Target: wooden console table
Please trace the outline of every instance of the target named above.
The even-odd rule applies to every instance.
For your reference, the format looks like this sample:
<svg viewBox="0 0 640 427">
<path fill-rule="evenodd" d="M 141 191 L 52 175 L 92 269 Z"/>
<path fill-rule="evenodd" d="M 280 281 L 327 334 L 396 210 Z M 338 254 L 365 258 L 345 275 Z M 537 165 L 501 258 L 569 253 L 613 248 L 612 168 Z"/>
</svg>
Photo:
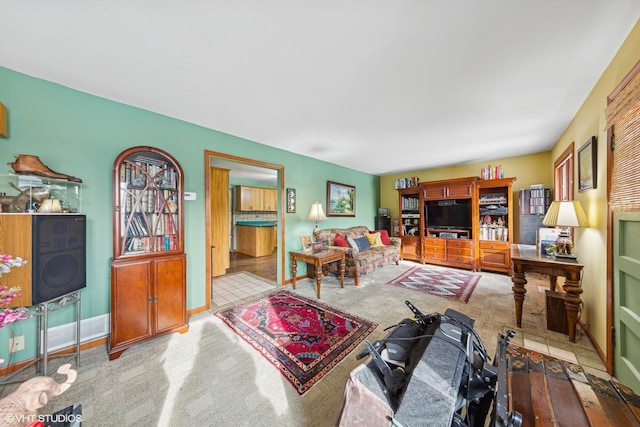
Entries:
<svg viewBox="0 0 640 427">
<path fill-rule="evenodd" d="M 527 281 L 525 277 L 525 272 L 535 272 L 549 275 L 550 290 L 555 291 L 558 276 L 565 276 L 564 292 L 563 296 L 568 323 L 568 332 L 570 341 L 575 342 L 576 326 L 581 302 L 580 295 L 583 291 L 580 284 L 581 273 L 584 267 L 576 259 L 566 258 L 554 258 L 538 255 L 535 245 L 529 245 L 513 244 L 511 250 L 511 257 L 513 264 L 513 274 L 512 279 L 516 314 L 517 326 L 521 327 L 523 301 L 526 293 L 525 285 Z"/>
<path fill-rule="evenodd" d="M 294 251 L 290 252 L 293 290 L 296 288 L 296 283 L 297 261 L 305 262 L 311 264 L 315 267 L 315 275 L 317 287 L 317 297 L 320 298 L 321 290 L 321 281 L 323 273 L 322 265 L 338 261 L 339 263 L 340 281 L 341 287 L 344 287 L 345 259 L 345 251 L 332 249 L 328 249 L 315 253 L 294 252 Z"/>
</svg>

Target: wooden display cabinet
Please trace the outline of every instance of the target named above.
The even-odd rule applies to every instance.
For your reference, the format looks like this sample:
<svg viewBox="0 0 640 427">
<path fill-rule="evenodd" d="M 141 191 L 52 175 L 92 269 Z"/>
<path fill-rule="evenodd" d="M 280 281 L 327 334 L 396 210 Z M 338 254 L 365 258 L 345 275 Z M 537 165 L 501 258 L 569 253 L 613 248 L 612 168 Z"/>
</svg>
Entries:
<svg viewBox="0 0 640 427">
<path fill-rule="evenodd" d="M 477 222 L 480 224 L 478 236 L 477 255 L 477 269 L 484 270 L 511 273 L 510 249 L 513 242 L 513 194 L 512 189 L 515 178 L 504 178 L 491 180 L 481 180 L 476 183 L 478 202 Z"/>
<path fill-rule="evenodd" d="M 186 256 L 184 252 L 183 181 L 183 172 L 178 162 L 169 154 L 154 147 L 142 146 L 125 150 L 115 159 L 113 171 L 113 196 L 114 202 L 113 225 L 113 258 L 111 266 L 111 331 L 109 345 L 109 358 L 114 359 L 131 346 L 159 335 L 176 331 L 185 332 L 189 329 L 186 320 Z"/>
<path fill-rule="evenodd" d="M 398 189 L 399 197 L 399 213 L 400 211 L 399 235 L 401 239 L 401 258 L 423 262 L 422 255 L 422 239 L 424 227 L 423 216 L 420 210 L 422 205 L 421 188 L 412 188 Z"/>
</svg>

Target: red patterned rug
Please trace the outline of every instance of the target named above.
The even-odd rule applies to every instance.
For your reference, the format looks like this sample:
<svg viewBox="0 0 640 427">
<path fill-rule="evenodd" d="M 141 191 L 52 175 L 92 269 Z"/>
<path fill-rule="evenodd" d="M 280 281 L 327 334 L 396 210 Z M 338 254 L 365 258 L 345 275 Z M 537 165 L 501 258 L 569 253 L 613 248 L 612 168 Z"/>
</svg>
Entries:
<svg viewBox="0 0 640 427">
<path fill-rule="evenodd" d="M 466 303 L 478 282 L 481 277 L 480 275 L 460 270 L 446 270 L 439 268 L 431 268 L 427 266 L 412 267 L 411 269 L 387 283 L 399 287 L 429 293 L 429 294 Z"/>
<path fill-rule="evenodd" d="M 333 369 L 339 362 L 359 345 L 378 325 L 322 303 L 316 300 L 312 300 L 288 291 L 279 291 L 256 300 L 214 313 L 247 342 L 257 350 L 275 366 L 297 390 L 301 396 Z"/>
</svg>

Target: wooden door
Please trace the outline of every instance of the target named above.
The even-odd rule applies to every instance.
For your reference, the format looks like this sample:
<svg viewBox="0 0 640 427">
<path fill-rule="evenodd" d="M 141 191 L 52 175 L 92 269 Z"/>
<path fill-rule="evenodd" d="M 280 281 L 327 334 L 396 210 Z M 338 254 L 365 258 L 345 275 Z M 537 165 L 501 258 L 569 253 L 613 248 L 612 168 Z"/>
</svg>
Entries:
<svg viewBox="0 0 640 427">
<path fill-rule="evenodd" d="M 615 375 L 619 381 L 637 392 L 640 388 L 640 320 L 640 267 L 640 246 L 638 242 L 640 238 L 640 212 L 614 212 L 614 232 L 613 236 L 614 246 L 613 272 L 614 286 L 614 309 L 615 343 L 614 353 Z"/>
<path fill-rule="evenodd" d="M 229 224 L 229 170 L 215 167 L 211 167 L 210 172 L 211 198 L 210 196 L 211 212 L 210 220 L 211 244 L 211 277 L 216 277 L 225 274 L 230 265 L 229 250 L 229 237 L 230 233 Z"/>
<path fill-rule="evenodd" d="M 119 347 L 153 336 L 154 332 L 152 326 L 152 305 L 153 297 L 151 287 L 151 272 L 149 260 L 140 260 L 136 261 L 112 262 L 112 275 L 111 334 L 110 341 L 111 349 L 115 350 Z"/>
<path fill-rule="evenodd" d="M 153 271 L 155 284 L 154 301 L 156 323 L 155 325 L 156 333 L 160 333 L 177 328 L 186 323 L 186 288 L 184 284 L 186 283 L 186 254 L 177 256 L 153 261 Z"/>
</svg>

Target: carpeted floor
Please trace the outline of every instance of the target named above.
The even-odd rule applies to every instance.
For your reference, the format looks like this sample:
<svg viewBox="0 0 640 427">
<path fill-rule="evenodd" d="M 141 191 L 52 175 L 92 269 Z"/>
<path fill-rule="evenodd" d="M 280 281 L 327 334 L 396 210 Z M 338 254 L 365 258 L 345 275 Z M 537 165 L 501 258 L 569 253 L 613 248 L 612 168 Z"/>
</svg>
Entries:
<svg viewBox="0 0 640 427">
<path fill-rule="evenodd" d="M 349 373 L 362 362 L 355 358 L 361 347 L 352 352 L 304 396 L 300 396 L 281 374 L 259 353 L 210 312 L 204 312 L 189 318 L 190 329 L 188 333 L 163 336 L 125 351 L 119 359 L 109 362 L 104 345 L 83 352 L 77 380 L 67 392 L 52 399 L 42 413 L 50 413 L 76 402 L 82 403 L 84 426 L 169 426 L 202 425 L 327 427 L 333 425 Z M 399 266 L 391 265 L 362 277 L 359 286 L 355 287 L 352 279 L 346 279 L 343 290 L 336 278 L 330 275 L 322 279 L 322 302 L 381 325 L 367 338 L 372 342 L 385 336 L 383 328 L 411 315 L 403 301 L 409 300 L 424 313 L 443 312 L 450 307 L 475 318 L 477 329 L 490 354 L 495 352 L 497 335 L 507 327 L 516 330 L 517 335 L 511 342 L 559 357 L 573 356 L 587 370 L 604 370 L 588 339 L 578 334 L 576 343 L 569 342 L 566 335 L 546 330 L 544 292 L 547 282 L 530 276 L 524 308 L 522 329 L 516 329 L 511 279 L 505 275 L 482 272 L 481 277 L 468 304 L 450 300 L 385 284 L 417 264 L 403 260 Z M 296 293 L 315 300 L 315 280 L 305 279 L 298 282 Z M 0 387 L 0 395 L 4 396 L 18 385 Z"/>
</svg>

